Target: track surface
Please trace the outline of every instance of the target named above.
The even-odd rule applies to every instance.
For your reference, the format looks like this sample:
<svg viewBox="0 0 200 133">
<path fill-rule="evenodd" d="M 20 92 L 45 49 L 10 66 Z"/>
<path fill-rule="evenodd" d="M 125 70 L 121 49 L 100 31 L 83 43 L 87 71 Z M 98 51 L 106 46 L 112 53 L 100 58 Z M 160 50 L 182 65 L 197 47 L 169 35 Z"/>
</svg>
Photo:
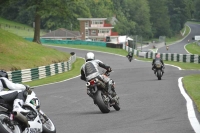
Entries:
<svg viewBox="0 0 200 133">
<path fill-rule="evenodd" d="M 54 84 L 37 87 L 35 89 L 36 94 L 40 98 L 42 110 L 50 117 L 56 126 L 57 130 L 57 133 L 127 133 L 195 133 L 188 119 L 186 105 L 186 101 L 180 92 L 178 85 L 178 78 L 188 75 L 200 73 L 198 70 L 179 70 L 178 68 L 170 66 L 166 66 L 164 74 L 161 81 L 158 81 L 151 68 L 151 62 L 143 62 L 134 60 L 130 63 L 127 58 L 105 53 L 95 52 L 96 58 L 111 66 L 113 70 L 110 77 L 116 82 L 116 90 L 120 98 L 121 110 L 116 112 L 113 108 L 111 112 L 107 114 L 102 114 L 96 105 L 94 105 L 92 100 L 86 93 L 86 89 L 85 82 L 78 77 L 70 80 Z M 64 48 L 54 47 L 59 50 L 67 52 L 75 52 L 78 56 L 83 57 L 89 51 Z M 196 117 L 200 117 L 198 113 Z"/>
</svg>

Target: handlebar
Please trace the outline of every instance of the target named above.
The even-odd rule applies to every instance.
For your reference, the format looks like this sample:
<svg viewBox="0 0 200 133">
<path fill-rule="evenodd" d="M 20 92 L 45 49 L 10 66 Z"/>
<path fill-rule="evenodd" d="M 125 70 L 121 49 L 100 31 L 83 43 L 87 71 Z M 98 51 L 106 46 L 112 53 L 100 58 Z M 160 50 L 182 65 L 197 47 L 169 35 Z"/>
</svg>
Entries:
<svg viewBox="0 0 200 133">
<path fill-rule="evenodd" d="M 102 71 L 102 74 L 108 76 L 110 76 L 110 72 L 106 70 L 107 71 Z"/>
</svg>

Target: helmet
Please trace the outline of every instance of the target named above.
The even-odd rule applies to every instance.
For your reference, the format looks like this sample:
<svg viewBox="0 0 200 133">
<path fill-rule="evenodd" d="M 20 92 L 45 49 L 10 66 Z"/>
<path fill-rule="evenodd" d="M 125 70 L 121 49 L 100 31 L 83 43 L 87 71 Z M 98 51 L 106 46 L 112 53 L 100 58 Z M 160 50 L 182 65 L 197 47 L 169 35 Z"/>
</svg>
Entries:
<svg viewBox="0 0 200 133">
<path fill-rule="evenodd" d="M 8 79 L 8 75 L 6 71 L 4 70 L 0 70 L 0 77 L 4 77 Z"/>
<path fill-rule="evenodd" d="M 88 52 L 85 57 L 86 62 L 87 61 L 94 60 L 95 58 L 95 57 L 94 53 L 90 52 Z"/>
<path fill-rule="evenodd" d="M 160 58 L 160 54 L 158 53 L 156 56 L 156 58 Z"/>
</svg>

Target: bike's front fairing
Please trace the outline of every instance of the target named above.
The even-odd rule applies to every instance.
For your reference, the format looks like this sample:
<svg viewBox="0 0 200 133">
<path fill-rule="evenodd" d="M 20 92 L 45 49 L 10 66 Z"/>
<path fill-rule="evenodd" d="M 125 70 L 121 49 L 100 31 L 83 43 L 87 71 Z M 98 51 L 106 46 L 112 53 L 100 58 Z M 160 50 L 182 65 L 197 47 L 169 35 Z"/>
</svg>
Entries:
<svg viewBox="0 0 200 133">
<path fill-rule="evenodd" d="M 162 69 L 162 63 L 161 62 L 157 60 L 155 63 L 155 68 L 158 69 Z"/>
<path fill-rule="evenodd" d="M 27 133 L 35 131 L 40 132 L 42 132 L 42 121 L 40 119 L 39 115 L 40 115 L 38 111 L 39 111 L 40 107 L 40 103 L 39 99 L 38 99 L 33 91 L 32 91 L 30 95 L 27 96 L 24 106 L 27 110 L 31 110 L 30 111 L 26 116 L 28 120 L 28 124 L 30 125 L 30 130 L 26 130 L 30 132 L 25 132 Z"/>
</svg>

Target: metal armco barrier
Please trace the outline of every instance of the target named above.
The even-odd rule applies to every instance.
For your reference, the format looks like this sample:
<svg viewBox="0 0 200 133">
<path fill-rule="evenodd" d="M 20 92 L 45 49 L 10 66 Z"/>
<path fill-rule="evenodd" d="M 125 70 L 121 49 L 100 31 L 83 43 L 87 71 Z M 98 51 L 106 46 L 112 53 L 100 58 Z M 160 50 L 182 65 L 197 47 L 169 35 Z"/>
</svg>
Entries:
<svg viewBox="0 0 200 133">
<path fill-rule="evenodd" d="M 10 80 L 15 83 L 19 83 L 32 81 L 37 79 L 41 79 L 46 77 L 51 76 L 56 74 L 65 72 L 71 70 L 72 66 L 72 62 L 73 64 L 76 60 L 76 54 L 70 57 L 70 58 L 67 62 L 57 63 L 46 66 L 42 66 L 37 68 L 27 69 L 15 71 L 8 71 L 8 75 Z"/>
</svg>

